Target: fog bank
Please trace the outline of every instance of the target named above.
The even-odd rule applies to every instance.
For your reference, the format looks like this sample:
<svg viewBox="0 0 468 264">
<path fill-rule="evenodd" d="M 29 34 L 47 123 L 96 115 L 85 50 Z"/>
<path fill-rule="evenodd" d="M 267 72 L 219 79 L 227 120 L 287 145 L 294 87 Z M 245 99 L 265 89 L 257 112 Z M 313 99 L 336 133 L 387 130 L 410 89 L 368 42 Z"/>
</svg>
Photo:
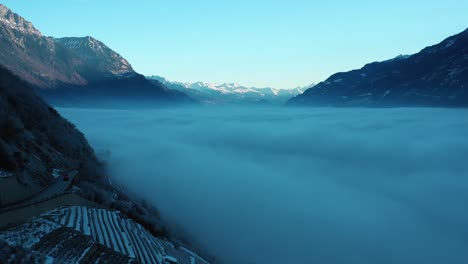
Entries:
<svg viewBox="0 0 468 264">
<path fill-rule="evenodd" d="M 197 108 L 144 110 L 102 110 L 61 108 L 60 112 L 82 130 L 96 150 L 109 149 L 112 154 L 109 160 L 113 178 L 156 205 L 166 219 L 181 226 L 222 262 L 230 264 L 252 263 L 465 263 L 468 258 L 468 211 L 465 206 L 468 199 L 468 111 L 455 109 L 354 109 L 224 108 Z"/>
</svg>

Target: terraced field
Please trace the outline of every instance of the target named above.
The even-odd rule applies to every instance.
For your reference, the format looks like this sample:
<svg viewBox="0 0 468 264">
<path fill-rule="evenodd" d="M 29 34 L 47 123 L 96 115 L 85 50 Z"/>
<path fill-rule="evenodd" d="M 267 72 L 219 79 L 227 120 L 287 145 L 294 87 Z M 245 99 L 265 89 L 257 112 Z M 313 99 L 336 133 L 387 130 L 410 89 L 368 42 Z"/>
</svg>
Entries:
<svg viewBox="0 0 468 264">
<path fill-rule="evenodd" d="M 127 256 L 138 259 L 143 263 L 162 263 L 163 257 L 165 251 L 158 239 L 154 237 L 140 225 L 127 218 L 121 217 L 119 212 L 102 209 L 91 208 L 74 206 L 69 208 L 61 209 L 48 213 L 44 217 L 85 234 L 93 237 L 95 241 Z"/>
<path fill-rule="evenodd" d="M 71 206 L 51 211 L 29 221 L 25 224 L 14 228 L 0 234 L 0 239 L 12 246 L 20 246 L 51 258 L 58 263 L 148 263 L 166 264 L 165 258 L 175 258 L 178 263 L 186 264 L 209 263 L 191 251 L 182 247 L 175 247 L 171 242 L 153 236 L 141 226 L 117 211 L 79 206 Z"/>
<path fill-rule="evenodd" d="M 43 259 L 37 263 L 128 263 L 132 262 L 131 258 L 97 243 L 90 237 L 83 234 L 77 231 L 41 218 L 35 218 L 24 224 L 4 232 L 0 233 L 0 239 L 6 242 L 10 248 L 17 252 L 30 252 L 27 256 L 37 259 Z M 30 263 L 24 261 L 24 257 L 17 257 L 18 262 L 4 262 L 7 263 Z M 9 258 L 6 251 L 0 257 L 4 259 Z"/>
</svg>

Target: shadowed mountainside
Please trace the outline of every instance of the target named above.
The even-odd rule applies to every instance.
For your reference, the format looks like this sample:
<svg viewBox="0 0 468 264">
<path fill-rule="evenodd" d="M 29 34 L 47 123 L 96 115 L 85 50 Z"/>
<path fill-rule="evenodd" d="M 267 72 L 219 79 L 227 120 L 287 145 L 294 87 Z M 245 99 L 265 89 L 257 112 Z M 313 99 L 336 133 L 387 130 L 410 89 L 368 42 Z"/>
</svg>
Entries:
<svg viewBox="0 0 468 264">
<path fill-rule="evenodd" d="M 307 90 L 302 94 L 288 101 L 288 105 L 323 106 L 429 106 L 456 107 L 468 107 L 468 29 L 461 33 L 450 37 L 438 44 L 424 49 L 419 53 L 409 56 L 399 56 L 391 60 L 367 64 L 362 69 L 341 73 L 334 74 L 325 81 Z"/>
<path fill-rule="evenodd" d="M 5 6 L 0 4 L 0 64 L 35 87 L 37 92 L 53 102 L 59 101 L 64 102 L 82 103 L 88 101 L 113 100 L 143 100 L 153 102 L 185 103 L 194 101 L 183 93 L 166 88 L 163 84 L 150 82 L 143 76 L 134 71 L 130 63 L 103 43 L 91 37 L 74 38 L 56 38 L 44 36 L 31 23 L 9 9 Z"/>
<path fill-rule="evenodd" d="M 110 183 L 105 166 L 98 161 L 93 150 L 81 132 L 76 129 L 74 125 L 62 117 L 54 108 L 50 106 L 34 93 L 29 84 L 14 75 L 8 70 L 0 67 L 0 173 L 8 174 L 21 185 L 32 187 L 37 190 L 49 184 L 54 181 L 54 170 L 59 169 L 67 171 L 72 168 L 79 171 L 79 178 L 73 181 L 74 187 L 78 187 L 78 192 L 80 196 L 103 207 L 118 210 L 136 222 L 140 224 L 153 235 L 163 237 L 171 236 L 171 241 L 178 243 L 179 239 L 172 234 L 168 234 L 166 229 L 160 218 L 157 210 L 133 194 L 125 194 L 123 189 Z"/>
<path fill-rule="evenodd" d="M 75 126 L 60 116 L 54 108 L 48 105 L 32 91 L 28 84 L 18 78 L 5 69 L 0 67 L 0 167 L 5 170 L 14 172 L 18 175 L 20 180 L 27 184 L 42 186 L 52 180 L 52 169 L 77 168 L 82 169 L 84 178 L 94 178 L 93 171 L 97 170 L 100 166 L 91 148 L 81 132 L 77 130 Z"/>
</svg>

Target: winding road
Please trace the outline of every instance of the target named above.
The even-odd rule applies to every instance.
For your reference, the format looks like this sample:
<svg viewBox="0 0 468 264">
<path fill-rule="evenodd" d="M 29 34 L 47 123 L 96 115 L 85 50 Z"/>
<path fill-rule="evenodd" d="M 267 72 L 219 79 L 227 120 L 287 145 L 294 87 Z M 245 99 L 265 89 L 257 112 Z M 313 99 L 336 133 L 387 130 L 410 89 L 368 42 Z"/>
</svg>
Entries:
<svg viewBox="0 0 468 264">
<path fill-rule="evenodd" d="M 9 211 L 29 206 L 38 203 L 45 201 L 63 194 L 71 185 L 78 175 L 79 172 L 76 169 L 67 173 L 68 180 L 65 180 L 64 175 L 62 175 L 53 180 L 49 185 L 40 191 L 28 198 L 24 200 L 18 202 L 14 204 L 11 204 L 4 208 L 0 208 L 0 212 Z"/>
</svg>

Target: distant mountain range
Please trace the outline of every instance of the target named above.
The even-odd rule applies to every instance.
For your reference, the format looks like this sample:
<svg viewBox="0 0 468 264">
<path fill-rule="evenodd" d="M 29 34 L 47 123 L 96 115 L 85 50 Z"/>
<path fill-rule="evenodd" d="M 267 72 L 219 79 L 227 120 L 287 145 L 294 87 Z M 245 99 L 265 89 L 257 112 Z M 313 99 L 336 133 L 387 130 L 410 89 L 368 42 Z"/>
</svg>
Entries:
<svg viewBox="0 0 468 264">
<path fill-rule="evenodd" d="M 219 84 L 200 82 L 188 83 L 169 81 L 162 77 L 158 76 L 148 76 L 148 80 L 159 82 L 171 89 L 180 91 L 205 104 L 283 104 L 292 97 L 300 94 L 313 85 L 305 87 L 299 87 L 291 89 L 257 88 L 255 87 L 248 87 L 235 83 L 227 83 Z"/>
<path fill-rule="evenodd" d="M 378 107 L 397 106 L 438 106 L 451 107 L 468 106 L 468 30 L 451 37 L 436 45 L 428 47 L 413 55 L 401 56 L 386 61 L 370 63 L 360 69 L 335 74 L 319 84 L 301 88 L 283 90 L 277 89 L 248 87 L 233 83 L 221 84 L 172 82 L 158 76 L 146 77 L 135 72 L 128 61 L 103 43 L 91 37 L 79 37 L 56 38 L 44 36 L 32 24 L 0 3 L 0 65 L 9 70 L 34 87 L 36 91 L 50 102 L 63 102 L 80 104 L 106 101 L 135 101 L 141 104 L 148 101 L 151 105 L 155 102 L 184 103 L 199 101 L 206 104 L 281 104 L 287 101 L 287 105 L 326 106 L 374 106 Z"/>
<path fill-rule="evenodd" d="M 399 56 L 388 61 L 370 63 L 358 70 L 334 74 L 325 81 L 320 83 L 288 101 L 288 105 L 323 106 L 423 106 L 464 107 L 468 106 L 468 29 L 461 33 L 450 37 L 438 44 L 424 49 L 417 54 L 406 56 Z"/>
<path fill-rule="evenodd" d="M 149 101 L 186 102 L 192 101 L 189 97 L 180 92 L 169 89 L 157 82 L 150 82 L 143 76 L 134 71 L 130 63 L 103 43 L 89 36 L 80 38 L 73 37 L 65 38 L 56 38 L 44 36 L 31 23 L 9 9 L 5 6 L 0 4 L 0 64 L 35 87 L 40 94 L 51 100 L 74 101 L 80 102 L 92 100 L 107 99 L 135 99 Z"/>
</svg>

